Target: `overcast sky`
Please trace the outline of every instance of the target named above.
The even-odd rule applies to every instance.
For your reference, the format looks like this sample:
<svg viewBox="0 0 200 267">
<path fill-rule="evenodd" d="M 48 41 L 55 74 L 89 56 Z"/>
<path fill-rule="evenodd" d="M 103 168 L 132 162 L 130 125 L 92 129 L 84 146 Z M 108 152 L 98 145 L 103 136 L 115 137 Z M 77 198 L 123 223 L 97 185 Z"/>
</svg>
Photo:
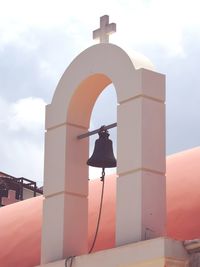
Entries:
<svg viewBox="0 0 200 267">
<path fill-rule="evenodd" d="M 199 68 L 200 42 L 200 18 L 199 14 L 200 6 L 199 0 L 182 1 L 174 0 L 103 0 L 99 1 L 89 0 L 47 0 L 0 0 L 0 151 L 0 171 L 6 172 L 17 177 L 23 176 L 38 181 L 41 185 L 43 174 L 44 108 L 46 104 L 50 103 L 56 86 L 62 74 L 74 57 L 82 51 L 95 43 L 92 39 L 92 31 L 99 27 L 99 17 L 106 14 L 110 15 L 110 22 L 117 22 L 117 33 L 111 36 L 110 41 L 126 49 L 140 51 L 155 64 L 157 71 L 167 75 L 167 155 L 200 145 L 200 79 Z M 96 128 L 103 124 L 111 123 L 116 120 L 116 98 L 114 90 L 111 86 L 103 93 L 94 109 L 91 128 Z M 109 105 L 109 109 L 104 108 Z"/>
</svg>

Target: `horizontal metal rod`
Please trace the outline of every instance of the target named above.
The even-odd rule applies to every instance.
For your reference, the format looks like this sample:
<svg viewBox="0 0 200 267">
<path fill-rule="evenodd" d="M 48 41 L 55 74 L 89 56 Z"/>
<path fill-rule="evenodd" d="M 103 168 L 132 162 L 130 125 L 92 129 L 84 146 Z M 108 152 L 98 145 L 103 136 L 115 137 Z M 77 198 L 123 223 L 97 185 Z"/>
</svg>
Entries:
<svg viewBox="0 0 200 267">
<path fill-rule="evenodd" d="M 85 133 L 78 136 L 77 135 L 77 139 L 82 139 L 98 133 L 100 132 L 98 131 L 102 128 L 100 127 L 101 128 Z M 117 126 L 117 123 L 115 123 L 105 126 L 101 126 L 106 130 L 113 128 Z"/>
</svg>

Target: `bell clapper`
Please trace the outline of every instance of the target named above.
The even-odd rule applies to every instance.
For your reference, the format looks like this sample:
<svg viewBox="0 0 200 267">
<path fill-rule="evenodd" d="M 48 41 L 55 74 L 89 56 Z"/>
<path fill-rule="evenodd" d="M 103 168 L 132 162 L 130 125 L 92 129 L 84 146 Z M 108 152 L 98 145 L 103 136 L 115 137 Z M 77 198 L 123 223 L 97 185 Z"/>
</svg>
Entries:
<svg viewBox="0 0 200 267">
<path fill-rule="evenodd" d="M 105 175 L 105 168 L 102 168 L 102 176 L 100 178 L 101 181 L 104 181 Z"/>
</svg>

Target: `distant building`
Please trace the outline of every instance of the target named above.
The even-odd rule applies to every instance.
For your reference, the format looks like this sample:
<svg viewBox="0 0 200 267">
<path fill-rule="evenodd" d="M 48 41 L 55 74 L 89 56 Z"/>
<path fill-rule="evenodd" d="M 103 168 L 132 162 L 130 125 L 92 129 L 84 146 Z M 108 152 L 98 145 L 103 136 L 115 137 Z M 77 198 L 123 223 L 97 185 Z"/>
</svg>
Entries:
<svg viewBox="0 0 200 267">
<path fill-rule="evenodd" d="M 0 207 L 4 206 L 20 201 L 44 194 L 42 188 L 38 188 L 36 182 L 33 181 L 29 179 L 23 177 L 17 178 L 5 173 L 1 172 L 0 173 Z"/>
</svg>

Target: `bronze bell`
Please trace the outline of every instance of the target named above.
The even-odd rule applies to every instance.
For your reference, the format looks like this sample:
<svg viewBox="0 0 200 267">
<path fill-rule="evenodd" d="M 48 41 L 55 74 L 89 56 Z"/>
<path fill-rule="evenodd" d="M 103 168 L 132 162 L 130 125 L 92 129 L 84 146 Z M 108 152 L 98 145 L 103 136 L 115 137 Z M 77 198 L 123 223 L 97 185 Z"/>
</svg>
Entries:
<svg viewBox="0 0 200 267">
<path fill-rule="evenodd" d="M 109 139 L 109 135 L 108 131 L 103 128 L 105 127 L 101 127 L 99 133 L 99 139 L 96 140 L 95 145 L 94 151 L 91 157 L 88 159 L 87 164 L 90 166 L 102 168 L 109 168 L 116 167 L 117 162 L 116 161 L 113 151 L 112 141 Z"/>
</svg>

